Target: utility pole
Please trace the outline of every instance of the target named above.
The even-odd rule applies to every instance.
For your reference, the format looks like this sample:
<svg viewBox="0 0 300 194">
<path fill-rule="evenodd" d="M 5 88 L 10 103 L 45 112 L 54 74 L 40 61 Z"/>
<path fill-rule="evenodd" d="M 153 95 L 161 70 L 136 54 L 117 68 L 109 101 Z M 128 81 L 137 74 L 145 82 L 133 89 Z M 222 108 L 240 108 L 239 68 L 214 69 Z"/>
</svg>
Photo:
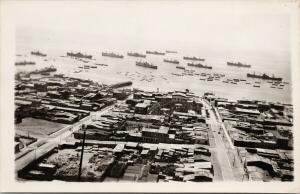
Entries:
<svg viewBox="0 0 300 194">
<path fill-rule="evenodd" d="M 83 128 L 83 132 L 84 130 L 83 136 L 82 147 L 80 161 L 79 169 L 78 176 L 78 181 L 81 181 L 81 174 L 82 164 L 84 151 L 84 147 L 86 135 L 86 130 L 84 125 Z"/>
</svg>

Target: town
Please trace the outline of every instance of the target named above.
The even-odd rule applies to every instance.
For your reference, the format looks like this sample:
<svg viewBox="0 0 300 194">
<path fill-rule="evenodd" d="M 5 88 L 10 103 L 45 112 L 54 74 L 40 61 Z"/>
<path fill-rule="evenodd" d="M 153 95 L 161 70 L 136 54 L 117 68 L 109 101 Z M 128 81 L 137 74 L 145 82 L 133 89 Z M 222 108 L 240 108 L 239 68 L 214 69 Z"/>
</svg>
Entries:
<svg viewBox="0 0 300 194">
<path fill-rule="evenodd" d="M 213 93 L 207 92 L 200 96 L 187 89 L 185 91 L 153 92 L 127 88 L 132 82 L 126 82 L 109 85 L 100 84 L 90 80 L 67 77 L 62 74 L 44 74 L 36 73 L 18 73 L 15 77 L 15 158 L 17 179 L 21 181 L 32 180 L 92 181 L 101 182 L 174 182 L 253 181 L 293 181 L 294 176 L 293 143 L 293 105 L 270 102 L 242 99 L 237 101 L 232 101 L 217 96 Z"/>
</svg>

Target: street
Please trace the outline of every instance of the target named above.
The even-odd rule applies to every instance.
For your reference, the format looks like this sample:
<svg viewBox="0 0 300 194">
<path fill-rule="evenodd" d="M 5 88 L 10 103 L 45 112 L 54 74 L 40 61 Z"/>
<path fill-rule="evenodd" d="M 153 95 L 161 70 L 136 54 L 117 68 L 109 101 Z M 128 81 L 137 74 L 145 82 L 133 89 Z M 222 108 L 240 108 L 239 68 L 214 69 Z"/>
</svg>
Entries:
<svg viewBox="0 0 300 194">
<path fill-rule="evenodd" d="M 209 111 L 210 118 L 206 120 L 208 125 L 209 123 L 211 130 L 209 133 L 211 148 L 210 148 L 212 155 L 212 163 L 214 167 L 215 173 L 215 181 L 235 181 L 236 179 L 234 175 L 233 168 L 230 161 L 230 156 L 228 155 L 229 149 L 235 150 L 233 149 L 235 149 L 232 143 L 222 122 L 219 121 L 218 116 L 214 113 L 213 108 L 207 101 L 203 100 L 203 104 L 205 109 Z M 228 135 L 225 135 L 229 143 L 229 148 L 226 148 L 226 147 L 222 138 L 223 133 Z"/>
<path fill-rule="evenodd" d="M 85 124 L 91 122 L 92 118 L 95 115 L 91 114 L 78 122 L 70 126 L 68 126 L 60 130 L 46 138 L 41 139 L 34 143 L 30 145 L 19 153 L 18 156 L 21 156 L 16 158 L 15 164 L 15 170 L 16 172 L 22 169 L 32 162 L 45 154 L 55 147 L 62 141 L 68 137 L 74 132 L 79 130 L 81 128 L 82 124 Z M 116 105 L 111 105 L 97 112 L 96 111 L 97 116 L 101 116 L 101 115 L 106 113 L 114 107 Z"/>
</svg>

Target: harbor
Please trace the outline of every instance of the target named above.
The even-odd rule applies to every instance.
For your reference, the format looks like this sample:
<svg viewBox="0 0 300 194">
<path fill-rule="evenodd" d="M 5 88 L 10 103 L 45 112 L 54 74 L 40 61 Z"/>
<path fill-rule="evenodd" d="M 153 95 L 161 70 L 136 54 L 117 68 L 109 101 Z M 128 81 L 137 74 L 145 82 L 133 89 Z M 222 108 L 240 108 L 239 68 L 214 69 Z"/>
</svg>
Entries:
<svg viewBox="0 0 300 194">
<path fill-rule="evenodd" d="M 4 141 L 0 141 L 7 150 L 2 150 L 5 177 L 2 186 L 9 187 L 11 183 L 18 190 L 29 188 L 33 191 L 39 190 L 34 186 L 40 184 L 50 192 L 59 189 L 58 185 L 66 185 L 66 191 L 137 192 L 210 192 L 217 193 L 228 192 L 249 193 L 297 190 L 297 139 L 296 135 L 297 121 L 295 51 L 293 46 L 298 41 L 291 37 L 294 26 L 289 2 L 283 5 L 276 2 L 270 4 L 234 2 L 221 3 L 169 1 L 143 1 L 135 2 L 112 1 L 72 2 L 67 6 L 58 2 L 41 3 L 33 1 L 23 6 L 14 6 L 16 19 L 15 40 L 10 46 L 15 49 L 10 58 L 5 52 L 2 56 L 9 58 L 5 68 L 12 64 L 11 70 L 3 74 L 3 84 L 10 90 L 4 91 L 3 128 L 8 134 L 7 138 L 13 149 Z"/>
</svg>

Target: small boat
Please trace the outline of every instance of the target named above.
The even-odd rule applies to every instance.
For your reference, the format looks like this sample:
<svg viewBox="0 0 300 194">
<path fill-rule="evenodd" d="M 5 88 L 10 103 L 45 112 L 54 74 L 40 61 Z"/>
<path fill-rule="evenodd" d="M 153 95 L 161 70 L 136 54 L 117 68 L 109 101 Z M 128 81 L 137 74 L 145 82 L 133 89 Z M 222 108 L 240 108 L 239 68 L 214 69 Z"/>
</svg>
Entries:
<svg viewBox="0 0 300 194">
<path fill-rule="evenodd" d="M 259 85 L 253 85 L 253 87 L 261 88 L 260 87 Z"/>
</svg>

